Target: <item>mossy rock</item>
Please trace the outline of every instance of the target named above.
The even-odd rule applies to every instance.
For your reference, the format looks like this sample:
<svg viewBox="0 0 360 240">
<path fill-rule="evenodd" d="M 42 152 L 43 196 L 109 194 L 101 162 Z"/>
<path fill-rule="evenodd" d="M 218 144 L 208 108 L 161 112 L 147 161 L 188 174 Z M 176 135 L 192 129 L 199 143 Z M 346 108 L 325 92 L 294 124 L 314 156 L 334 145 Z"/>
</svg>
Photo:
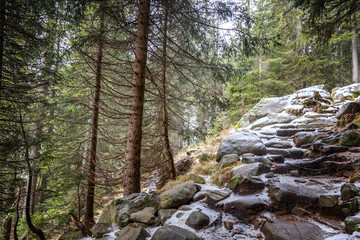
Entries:
<svg viewBox="0 0 360 240">
<path fill-rule="evenodd" d="M 347 131 L 341 136 L 340 140 L 340 144 L 343 145 L 352 147 L 356 147 L 360 146 L 360 133 L 359 133 L 355 131 Z"/>
<path fill-rule="evenodd" d="M 200 184 L 204 184 L 206 183 L 204 178 L 200 176 L 194 174 L 190 174 L 189 176 L 190 180 L 194 181 L 196 183 Z"/>
</svg>

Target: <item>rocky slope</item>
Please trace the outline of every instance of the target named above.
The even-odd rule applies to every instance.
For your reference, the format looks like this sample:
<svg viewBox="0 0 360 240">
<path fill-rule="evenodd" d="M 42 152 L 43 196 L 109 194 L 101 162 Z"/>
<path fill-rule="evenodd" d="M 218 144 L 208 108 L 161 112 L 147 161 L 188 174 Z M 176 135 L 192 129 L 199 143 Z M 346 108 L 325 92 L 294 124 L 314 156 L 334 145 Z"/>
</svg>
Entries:
<svg viewBox="0 0 360 240">
<path fill-rule="evenodd" d="M 166 190 L 158 194 L 145 193 L 135 194 L 114 200 L 110 205 L 106 206 L 92 231 L 94 238 L 99 239 L 137 240 L 146 239 L 158 240 L 207 239 L 359 239 L 360 235 L 357 231 L 360 218 L 357 214 L 360 202 L 358 176 L 360 168 L 360 99 L 357 95 L 360 89 L 360 84 L 355 84 L 335 90 L 331 94 L 323 90 L 323 86 L 316 86 L 304 89 L 285 97 L 263 99 L 240 120 L 237 129 L 232 130 L 232 134 L 222 139 L 220 146 L 216 146 L 217 152 L 201 153 L 200 149 L 188 151 L 188 156 L 177 163 L 178 170 L 186 175 L 179 183 L 174 183 Z M 199 175 L 185 173 L 192 166 L 203 170 Z"/>
</svg>

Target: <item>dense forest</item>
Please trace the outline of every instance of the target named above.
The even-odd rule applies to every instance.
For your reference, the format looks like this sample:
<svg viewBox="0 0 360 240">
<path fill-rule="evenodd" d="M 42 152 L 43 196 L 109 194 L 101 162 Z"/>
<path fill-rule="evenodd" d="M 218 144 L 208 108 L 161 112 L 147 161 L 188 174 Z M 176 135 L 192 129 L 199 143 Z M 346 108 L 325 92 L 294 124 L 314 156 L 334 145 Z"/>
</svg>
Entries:
<svg viewBox="0 0 360 240">
<path fill-rule="evenodd" d="M 124 196 L 143 191 L 143 187 L 156 184 L 159 189 L 169 180 L 176 178 L 175 166 L 176 154 L 195 143 L 203 141 L 220 131 L 235 126 L 239 119 L 262 98 L 284 96 L 302 88 L 323 84 L 327 90 L 360 82 L 358 60 L 360 2 L 355 0 L 237 0 L 135 0 L 0 0 L 0 225 L 1 239 L 55 239 L 69 228 L 73 221 L 81 225 L 83 229 L 89 229 L 95 224 L 94 217 L 113 196 Z"/>
</svg>

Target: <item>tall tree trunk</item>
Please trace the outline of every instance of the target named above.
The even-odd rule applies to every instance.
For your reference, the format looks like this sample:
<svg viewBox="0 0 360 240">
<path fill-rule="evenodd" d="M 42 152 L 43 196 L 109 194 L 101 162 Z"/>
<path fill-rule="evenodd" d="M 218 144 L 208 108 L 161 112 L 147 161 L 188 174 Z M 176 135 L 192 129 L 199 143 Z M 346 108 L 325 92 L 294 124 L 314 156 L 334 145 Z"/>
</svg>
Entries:
<svg viewBox="0 0 360 240">
<path fill-rule="evenodd" d="M 21 127 L 23 138 L 25 150 L 24 155 L 25 161 L 27 165 L 28 173 L 28 178 L 26 191 L 25 204 L 25 214 L 26 222 L 30 230 L 40 238 L 40 240 L 45 240 L 45 236 L 42 230 L 35 227 L 32 222 L 31 218 L 30 209 L 30 198 L 31 194 L 32 186 L 33 169 L 32 162 L 29 155 L 29 145 L 24 126 L 20 105 L 19 108 L 19 123 Z"/>
<path fill-rule="evenodd" d="M 144 101 L 145 81 L 145 74 L 148 46 L 148 38 L 150 14 L 150 0 L 139 0 L 139 12 L 138 17 L 136 42 L 135 57 L 135 61 L 133 70 L 132 91 L 132 96 L 129 121 L 128 130 L 125 159 L 126 165 L 126 169 L 123 182 L 124 188 L 124 195 L 129 195 L 133 193 L 140 192 L 140 175 L 141 153 L 142 125 Z"/>
<path fill-rule="evenodd" d="M 352 58 L 352 82 L 355 83 L 359 83 L 359 73 L 358 56 L 357 42 L 356 31 L 356 25 L 354 25 L 352 31 L 352 42 L 351 46 Z"/>
<path fill-rule="evenodd" d="M 166 92 L 166 76 L 167 64 L 166 60 L 167 54 L 167 36 L 168 14 L 168 9 L 165 5 L 164 25 L 163 34 L 164 34 L 163 43 L 163 62 L 162 83 L 162 91 L 163 95 L 162 97 L 163 103 L 162 108 L 163 133 L 164 149 L 166 161 L 168 163 L 169 167 L 169 179 L 175 179 L 176 175 L 173 155 L 171 150 L 168 132 L 168 124 L 169 126 L 168 119 L 167 109 Z"/>
<path fill-rule="evenodd" d="M 84 217 L 84 225 L 88 230 L 95 224 L 93 208 L 94 204 L 95 187 L 96 169 L 97 142 L 98 138 L 98 129 L 99 109 L 100 99 L 101 85 L 102 69 L 102 65 L 104 42 L 104 11 L 101 5 L 100 25 L 100 29 L 98 39 L 98 50 L 96 66 L 96 71 L 95 88 L 93 106 L 93 112 L 91 132 L 91 137 L 89 157 L 89 169 L 87 179 L 87 188 L 86 203 Z"/>
</svg>

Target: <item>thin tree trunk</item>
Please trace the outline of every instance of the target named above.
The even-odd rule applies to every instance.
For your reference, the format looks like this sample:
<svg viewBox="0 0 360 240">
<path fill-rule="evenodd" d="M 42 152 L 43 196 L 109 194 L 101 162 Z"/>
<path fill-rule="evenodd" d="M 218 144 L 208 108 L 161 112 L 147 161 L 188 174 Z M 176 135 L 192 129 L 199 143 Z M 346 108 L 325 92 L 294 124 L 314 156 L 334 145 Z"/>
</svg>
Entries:
<svg viewBox="0 0 360 240">
<path fill-rule="evenodd" d="M 2 92 L 1 87 L 2 89 L 2 84 L 3 78 L 2 73 L 3 75 L 3 63 L 4 49 L 5 31 L 5 16 L 6 4 L 6 0 L 0 0 L 0 93 Z"/>
<path fill-rule="evenodd" d="M 100 25 L 100 32 L 98 38 L 98 50 L 96 66 L 96 70 L 95 89 L 93 105 L 93 113 L 91 133 L 91 137 L 89 157 L 89 169 L 87 179 L 87 189 L 86 204 L 84 216 L 84 224 L 85 228 L 89 229 L 95 224 L 94 217 L 93 207 L 94 207 L 95 183 L 96 173 L 96 157 L 97 151 L 98 129 L 99 110 L 100 98 L 101 87 L 102 67 L 103 52 L 104 42 L 104 12 L 101 6 Z"/>
<path fill-rule="evenodd" d="M 359 83 L 359 71 L 357 45 L 356 28 L 356 27 L 354 24 L 352 31 L 352 42 L 351 46 L 352 58 L 352 82 L 355 83 Z"/>
<path fill-rule="evenodd" d="M 167 51 L 167 34 L 168 14 L 168 10 L 166 6 L 165 5 L 164 27 L 163 32 L 164 36 L 163 41 L 163 64 L 162 83 L 163 87 L 162 91 L 163 95 L 162 97 L 163 101 L 162 111 L 163 131 L 164 150 L 165 154 L 166 162 L 168 163 L 169 167 L 169 179 L 175 179 L 176 175 L 173 155 L 171 150 L 168 132 L 168 118 L 167 111 L 166 90 L 166 73 L 167 65 L 166 61 Z"/>
<path fill-rule="evenodd" d="M 18 240 L 17 231 L 18 222 L 20 217 L 19 209 L 19 205 L 21 197 L 21 186 L 19 189 L 18 199 L 17 197 L 16 212 L 16 218 L 15 220 L 13 232 L 14 240 Z"/>
<path fill-rule="evenodd" d="M 148 48 L 148 38 L 150 14 L 150 0 L 139 0 L 139 9 L 136 40 L 135 59 L 133 72 L 132 91 L 132 98 L 130 112 L 125 158 L 126 166 L 127 167 L 125 172 L 123 186 L 124 184 L 124 196 L 129 195 L 133 193 L 140 192 L 140 176 L 141 154 L 142 125 L 144 101 L 145 81 L 145 73 Z"/>
<path fill-rule="evenodd" d="M 25 129 L 23 124 L 23 120 L 20 107 L 19 108 L 19 122 L 21 126 L 22 133 L 25 147 L 25 151 L 24 155 L 25 161 L 27 165 L 28 171 L 28 178 L 26 191 L 25 204 L 25 214 L 26 222 L 30 230 L 40 238 L 40 240 L 45 240 L 45 238 L 44 234 L 42 230 L 35 227 L 32 222 L 31 220 L 30 209 L 30 198 L 32 186 L 33 169 L 31 161 L 29 154 L 29 146 L 28 141 L 26 135 Z"/>
<path fill-rule="evenodd" d="M 32 182 L 32 186 L 30 196 L 30 213 L 33 214 L 35 213 L 36 197 L 37 185 L 39 172 L 40 170 L 38 166 L 39 159 L 40 157 L 41 145 L 37 142 L 32 148 L 31 150 L 30 157 L 32 159 L 33 165 L 32 167 L 33 171 Z M 44 109 L 41 103 L 40 102 L 37 109 L 40 114 L 39 119 L 37 119 L 35 123 L 34 136 L 33 136 L 36 141 L 38 141 L 41 137 L 43 133 L 43 124 L 42 122 L 45 117 L 44 110 Z M 46 95 L 48 90 L 46 84 L 41 84 L 43 85 L 40 85 L 38 90 L 40 94 L 45 96 Z"/>
</svg>

